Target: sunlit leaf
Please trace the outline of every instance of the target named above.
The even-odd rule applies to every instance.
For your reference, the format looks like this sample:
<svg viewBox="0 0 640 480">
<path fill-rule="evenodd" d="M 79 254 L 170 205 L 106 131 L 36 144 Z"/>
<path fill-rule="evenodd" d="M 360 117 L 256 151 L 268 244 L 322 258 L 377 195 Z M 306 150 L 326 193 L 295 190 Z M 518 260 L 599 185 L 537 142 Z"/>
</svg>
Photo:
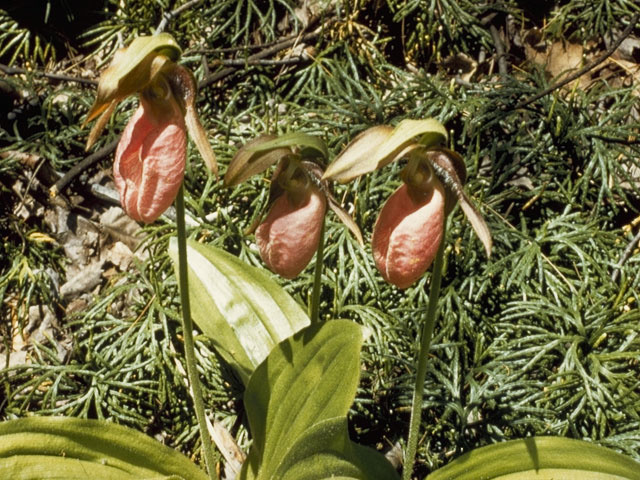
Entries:
<svg viewBox="0 0 640 480">
<path fill-rule="evenodd" d="M 446 466 L 430 474 L 427 480 L 475 480 L 479 479 L 540 480 L 560 479 L 565 480 L 640 480 L 640 463 L 606 448 L 588 442 L 560 437 L 531 437 L 525 439 L 503 442 L 474 450 L 456 459 Z"/>
<path fill-rule="evenodd" d="M 264 362 L 259 366 L 251 377 L 244 395 L 244 401 L 253 437 L 253 444 L 242 472 L 241 479 L 263 479 L 280 478 L 274 475 L 294 444 L 303 436 L 308 429 L 325 420 L 345 416 L 354 399 L 359 377 L 359 355 L 362 342 L 362 331 L 358 325 L 350 321 L 336 320 L 317 326 L 309 327 L 278 345 Z"/>
<path fill-rule="evenodd" d="M 393 480 L 398 478 L 398 474 L 387 459 L 381 454 L 370 448 L 359 445 L 349 439 L 348 428 L 346 417 L 337 417 L 320 422 L 308 429 L 304 433 L 289 450 L 273 476 L 274 479 L 289 480 L 338 478 L 364 480 Z"/>
<path fill-rule="evenodd" d="M 189 270 L 189 287 L 190 301 L 193 318 L 198 327 L 211 339 L 220 355 L 233 367 L 245 384 L 254 370 L 269 354 L 273 347 L 309 324 L 309 319 L 304 311 L 265 271 L 249 265 L 236 257 L 219 249 L 190 240 L 187 245 L 187 254 Z M 170 243 L 169 252 L 177 271 L 178 253 L 175 237 Z"/>
<path fill-rule="evenodd" d="M 122 479 L 164 479 L 205 480 L 209 477 L 185 456 L 176 451 L 137 431 L 105 421 L 60 417 L 31 417 L 0 423 L 0 478 L 16 480 L 75 479 L 117 480 Z"/>
</svg>

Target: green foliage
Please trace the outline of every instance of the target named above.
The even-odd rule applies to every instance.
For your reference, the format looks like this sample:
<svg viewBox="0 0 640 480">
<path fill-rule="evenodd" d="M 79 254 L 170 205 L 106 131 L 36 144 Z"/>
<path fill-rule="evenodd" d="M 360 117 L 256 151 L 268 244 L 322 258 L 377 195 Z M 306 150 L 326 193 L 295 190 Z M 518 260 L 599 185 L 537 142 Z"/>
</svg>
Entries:
<svg viewBox="0 0 640 480">
<path fill-rule="evenodd" d="M 274 346 L 309 324 L 309 318 L 297 303 L 263 271 L 249 265 L 221 250 L 191 241 L 187 247 L 187 255 L 189 267 L 189 293 L 191 301 L 193 319 L 200 329 L 212 340 L 217 352 L 233 369 L 245 384 L 257 366 L 265 360 Z M 168 249 L 177 270 L 177 243 L 173 240 Z"/>
<path fill-rule="evenodd" d="M 310 327 L 279 344 L 252 375 L 243 396 L 253 437 L 252 446 L 240 476 L 241 479 L 321 479 L 330 477 L 360 479 L 360 480 L 397 478 L 395 471 L 381 455 L 350 442 L 345 417 L 354 397 L 359 378 L 360 351 L 362 340 L 362 329 L 352 322 L 336 320 Z"/>
<path fill-rule="evenodd" d="M 393 14 L 393 20 L 402 25 L 405 32 L 402 50 L 407 59 L 439 62 L 449 54 L 461 51 L 467 52 L 481 45 L 492 49 L 491 36 L 482 23 L 489 15 L 497 13 L 509 13 L 518 16 L 520 10 L 516 1 L 501 2 L 496 5 L 466 0 L 458 1 L 445 0 L 436 2 L 432 0 L 390 0 L 388 4 Z"/>
<path fill-rule="evenodd" d="M 18 61 L 43 64 L 56 59 L 56 50 L 54 46 L 39 34 L 35 33 L 27 27 L 23 26 L 4 10 L 0 10 L 0 58 L 6 58 L 7 65 L 12 65 Z"/>
<path fill-rule="evenodd" d="M 141 433 L 109 422 L 61 417 L 56 418 L 34 417 L 0 423 L 0 475 L 17 480 L 64 479 L 86 479 L 88 475 L 99 480 L 133 479 L 148 478 L 172 480 L 201 480 L 209 478 L 186 457 Z"/>
<path fill-rule="evenodd" d="M 496 51 L 488 25 L 502 26 L 508 12 L 525 28 L 550 26 L 544 33 L 579 40 L 621 31 L 637 5 L 623 0 L 543 2 L 535 13 L 522 2 L 410 1 L 336 2 L 321 12 L 317 37 L 299 41 L 314 58 L 286 65 L 245 64 L 199 91 L 197 106 L 223 173 L 238 147 L 259 135 L 300 131 L 324 139 L 332 159 L 357 135 L 375 124 L 396 125 L 405 118 L 434 118 L 447 127 L 450 148 L 462 154 L 468 170 L 467 192 L 487 220 L 495 241 L 489 262 L 459 208 L 449 218 L 445 278 L 425 388 L 423 432 L 415 475 L 420 478 L 474 447 L 531 435 L 558 435 L 590 440 L 640 460 L 639 320 L 640 260 L 636 248 L 620 268 L 616 267 L 637 229 L 640 198 L 636 169 L 640 167 L 636 88 L 596 80 L 588 90 L 556 91 L 516 112 L 516 103 L 550 86 L 544 72 L 528 67 L 515 48 L 509 55 L 512 76 L 488 75 L 487 61 L 469 82 L 457 82 L 440 69 L 438 61 L 460 51 L 476 59 L 483 49 L 489 57 Z M 200 459 L 192 414 L 184 404 L 189 392 L 178 360 L 181 349 L 176 279 L 166 249 L 174 227 L 161 221 L 142 231 L 150 256 L 110 278 L 82 299 L 87 306 L 73 312 L 67 299 L 59 298 L 53 272 L 64 278 L 64 258 L 58 245 L 28 239 L 32 231 L 54 236 L 47 223 L 33 215 L 26 223 L 13 212 L 21 200 L 13 188 L 18 179 L 25 185 L 33 172 L 12 157 L 0 158 L 2 353 L 5 368 L 16 329 L 27 324 L 30 305 L 53 305 L 61 326 L 55 337 L 29 347 L 28 363 L 1 370 L 0 418 L 6 419 L 35 414 L 106 418 L 164 438 L 166 443 Z M 348 419 L 354 441 L 383 448 L 405 438 L 414 372 L 415 340 L 425 309 L 429 275 L 404 293 L 384 283 L 374 268 L 369 247 L 361 248 L 343 225 L 328 216 L 321 295 L 321 319 L 348 318 L 372 331 L 363 347 L 361 381 Z M 0 121 L 1 151 L 33 152 L 57 172 L 65 172 L 83 158 L 87 131 L 79 127 L 94 98 L 96 88 L 29 74 L 1 77 L 15 91 Z M 289 16 L 297 2 L 203 2 L 170 20 L 166 28 L 184 49 L 183 60 L 201 80 L 228 67 L 217 62 L 262 52 L 276 39 L 301 32 L 303 23 Z M 268 201 L 268 179 L 257 176 L 230 190 L 208 174 L 191 145 L 185 182 L 187 209 L 194 219 L 189 235 L 197 242 L 221 248 L 250 265 L 262 267 L 252 236 L 243 233 Z M 63 73 L 94 78 L 115 49 L 141 33 L 150 34 L 175 2 L 108 2 L 109 14 L 86 30 L 87 61 Z M 197 337 L 197 353 L 208 406 L 244 448 L 249 446 L 238 382 L 214 354 L 213 343 L 203 335 Z M 401 165 L 391 165 L 348 186 L 334 186 L 335 196 L 356 220 L 367 240 L 382 204 L 398 184 Z M 109 171 L 111 158 L 106 158 L 62 193 L 81 197 L 77 211 L 87 216 L 106 207 L 86 187 L 97 170 Z M 98 148 L 117 137 L 136 104 L 134 99 L 122 103 L 107 127 Z M 282 285 L 301 305 L 308 304 L 312 271 Z M 57 349 L 66 337 L 73 342 L 61 361 Z M 31 190 L 46 206 L 47 190 Z M 289 49 L 267 58 L 284 59 Z"/>
<path fill-rule="evenodd" d="M 579 1 L 565 2 L 555 11 L 548 28 L 550 33 L 557 36 L 576 37 L 580 39 L 592 40 L 597 37 L 611 34 L 611 27 L 622 17 L 640 11 L 640 6 L 632 0 L 577 0 Z"/>
<path fill-rule="evenodd" d="M 508 478 L 529 479 L 547 479 L 560 478 L 568 480 L 596 479 L 609 480 L 623 479 L 634 480 L 640 478 L 639 463 L 612 451 L 587 442 L 557 437 L 534 437 L 525 439 L 500 443 L 475 450 L 458 458 L 445 467 L 428 476 L 428 480 L 464 480 Z"/>
</svg>

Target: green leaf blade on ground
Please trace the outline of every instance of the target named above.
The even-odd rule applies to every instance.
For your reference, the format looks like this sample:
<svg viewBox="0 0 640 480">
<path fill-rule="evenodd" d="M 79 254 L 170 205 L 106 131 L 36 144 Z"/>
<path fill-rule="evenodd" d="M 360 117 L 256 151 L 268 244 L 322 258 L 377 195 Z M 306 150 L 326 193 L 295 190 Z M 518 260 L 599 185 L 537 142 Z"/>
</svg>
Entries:
<svg viewBox="0 0 640 480">
<path fill-rule="evenodd" d="M 393 480 L 398 478 L 397 473 L 387 459 L 373 449 L 356 444 L 349 439 L 347 420 L 345 416 L 325 420 L 308 429 L 289 450 L 273 477 L 283 480 L 321 480 L 327 478 L 342 478 L 352 480 Z"/>
<path fill-rule="evenodd" d="M 240 260 L 236 257 L 219 249 L 189 240 L 187 246 L 190 299 L 193 319 L 204 334 L 211 338 L 218 352 L 234 369 L 245 385 L 254 370 L 269 354 L 273 347 L 309 324 L 309 319 L 304 311 L 267 273 Z M 169 251 L 177 271 L 177 244 L 173 239 L 170 244 Z"/>
<path fill-rule="evenodd" d="M 207 480 L 206 474 L 182 454 L 137 431 L 105 421 L 58 417 L 30 417 L 6 422 L 0 424 L 0 478 L 23 480 L 55 478 L 84 479 L 89 478 L 102 479 L 159 479 L 178 478 L 186 480 Z"/>
<path fill-rule="evenodd" d="M 349 321 L 336 320 L 317 326 L 310 327 L 281 343 L 256 370 L 248 383 L 244 398 L 253 437 L 253 445 L 244 467 L 241 478 L 247 479 L 251 478 L 264 479 L 277 478 L 273 475 L 291 447 L 305 431 L 323 420 L 345 416 L 354 398 L 359 378 L 359 355 L 362 342 L 362 331 L 358 325 Z"/>
<path fill-rule="evenodd" d="M 558 437 L 532 437 L 524 439 L 509 441 L 480 448 L 463 455 L 444 467 L 432 473 L 427 480 L 470 480 L 487 479 L 514 480 L 543 479 L 584 480 L 598 479 L 603 480 L 640 480 L 640 464 L 628 457 L 603 447 L 584 441 Z"/>
</svg>

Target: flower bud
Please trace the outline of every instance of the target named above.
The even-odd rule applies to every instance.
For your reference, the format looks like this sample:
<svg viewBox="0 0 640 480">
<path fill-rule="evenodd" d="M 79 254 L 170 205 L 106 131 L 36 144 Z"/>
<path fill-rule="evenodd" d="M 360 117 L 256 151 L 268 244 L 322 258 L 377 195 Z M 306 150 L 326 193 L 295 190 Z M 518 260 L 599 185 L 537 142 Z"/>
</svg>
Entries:
<svg viewBox="0 0 640 480">
<path fill-rule="evenodd" d="M 421 277 L 434 260 L 443 235 L 445 212 L 445 194 L 443 184 L 433 175 L 428 189 L 424 190 L 405 183 L 389 197 L 379 215 L 373 230 L 372 243 L 373 256 L 377 267 L 386 281 L 403 289 L 408 287 Z"/>
<path fill-rule="evenodd" d="M 184 118 L 180 109 L 170 90 L 165 86 L 160 85 L 141 94 L 140 105 L 126 126 L 116 151 L 114 166 L 114 180 L 119 191 L 122 205 L 128 215 L 133 219 L 147 223 L 153 222 L 171 205 L 177 194 L 183 179 L 186 157 L 186 134 Z"/>
<path fill-rule="evenodd" d="M 256 239 L 261 257 L 270 270 L 287 279 L 292 279 L 302 272 L 310 261 L 318 247 L 327 203 L 324 193 L 314 185 L 310 184 L 301 190 L 295 191 L 285 191 L 275 200 L 263 222 L 259 225 L 256 231 Z"/>
</svg>

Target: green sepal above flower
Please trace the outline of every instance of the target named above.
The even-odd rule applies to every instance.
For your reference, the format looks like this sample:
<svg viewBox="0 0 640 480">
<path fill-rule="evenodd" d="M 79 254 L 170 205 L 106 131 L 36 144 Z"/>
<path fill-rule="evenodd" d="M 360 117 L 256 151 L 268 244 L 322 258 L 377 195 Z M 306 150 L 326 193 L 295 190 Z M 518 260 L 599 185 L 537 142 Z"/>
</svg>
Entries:
<svg viewBox="0 0 640 480">
<path fill-rule="evenodd" d="M 182 52 L 171 35 L 163 33 L 158 35 L 136 38 L 129 46 L 118 51 L 109 66 L 100 77 L 96 99 L 87 116 L 86 123 L 99 116 L 87 139 L 87 150 L 94 144 L 120 101 L 134 93 L 140 96 L 140 105 L 123 132 L 116 151 L 114 166 L 114 179 L 118 188 L 123 208 L 132 218 L 149 223 L 157 219 L 173 201 L 182 183 L 186 161 L 186 132 L 192 138 L 208 168 L 217 176 L 217 166 L 215 156 L 197 114 L 195 103 L 197 91 L 197 83 L 191 71 L 176 62 Z"/>
<path fill-rule="evenodd" d="M 118 103 L 125 98 L 140 91 L 149 84 L 162 69 L 167 61 L 177 61 L 181 54 L 181 50 L 171 35 L 163 33 L 155 36 L 142 36 L 134 39 L 128 47 L 119 49 L 116 53 L 110 65 L 101 75 L 98 86 L 96 99 L 85 120 L 84 125 L 100 115 L 99 119 L 90 134 L 87 144 L 87 151 L 95 142 Z"/>
<path fill-rule="evenodd" d="M 341 183 L 346 183 L 364 174 L 369 173 L 405 156 L 412 150 L 419 147 L 427 148 L 444 143 L 447 139 L 447 132 L 443 125 L 435 119 L 414 120 L 404 119 L 395 128 L 385 125 L 380 125 L 372 127 L 358 135 L 328 167 L 323 178 L 337 181 Z"/>
</svg>

